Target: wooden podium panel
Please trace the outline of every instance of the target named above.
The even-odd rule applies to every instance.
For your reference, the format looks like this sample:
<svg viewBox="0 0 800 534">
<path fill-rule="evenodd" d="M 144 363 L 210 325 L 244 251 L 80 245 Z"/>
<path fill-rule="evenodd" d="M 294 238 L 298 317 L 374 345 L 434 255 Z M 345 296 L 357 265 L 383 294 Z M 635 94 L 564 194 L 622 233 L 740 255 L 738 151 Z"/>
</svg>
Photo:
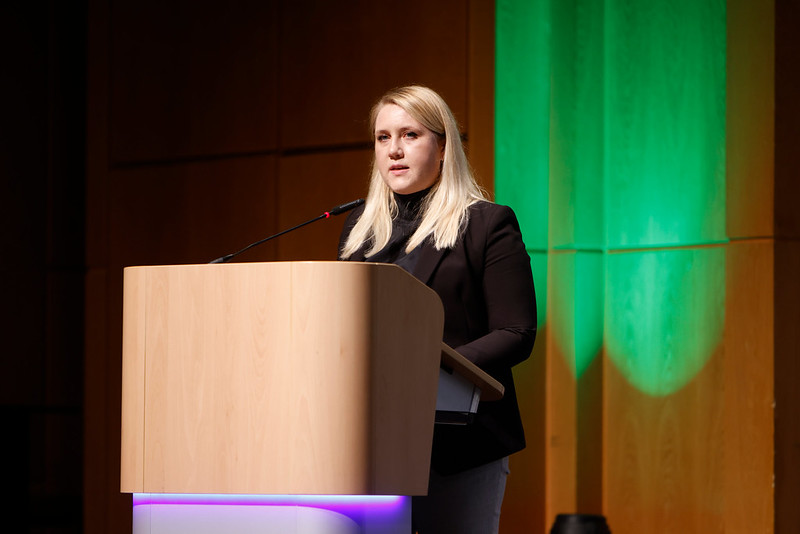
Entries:
<svg viewBox="0 0 800 534">
<path fill-rule="evenodd" d="M 427 487 L 443 323 L 443 309 L 437 295 L 397 266 L 346 262 L 287 262 L 135 267 L 125 269 L 122 426 L 121 491 L 141 493 L 382 494 L 405 495 L 425 494 Z"/>
</svg>

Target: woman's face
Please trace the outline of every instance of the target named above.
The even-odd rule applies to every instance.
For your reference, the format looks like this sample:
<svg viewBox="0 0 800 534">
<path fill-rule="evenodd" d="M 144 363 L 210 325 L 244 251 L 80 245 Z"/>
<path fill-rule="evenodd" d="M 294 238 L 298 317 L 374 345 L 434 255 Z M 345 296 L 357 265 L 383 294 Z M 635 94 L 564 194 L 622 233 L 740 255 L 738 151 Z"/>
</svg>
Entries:
<svg viewBox="0 0 800 534">
<path fill-rule="evenodd" d="M 438 179 L 444 152 L 444 140 L 418 122 L 400 107 L 394 104 L 386 104 L 378 112 L 375 125 L 375 158 L 378 170 L 385 183 L 396 193 L 407 194 L 418 192 L 432 186 Z"/>
</svg>

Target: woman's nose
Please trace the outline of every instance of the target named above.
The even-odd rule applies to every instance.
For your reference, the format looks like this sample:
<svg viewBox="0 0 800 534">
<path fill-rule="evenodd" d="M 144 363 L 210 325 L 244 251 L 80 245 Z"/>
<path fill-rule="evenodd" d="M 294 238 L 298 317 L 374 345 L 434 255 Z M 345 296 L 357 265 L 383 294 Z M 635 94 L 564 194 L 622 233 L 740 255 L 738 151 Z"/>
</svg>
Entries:
<svg viewBox="0 0 800 534">
<path fill-rule="evenodd" d="M 399 141 L 393 139 L 390 146 L 389 155 L 392 159 L 398 159 L 403 157 L 403 153 L 402 148 Z"/>
</svg>

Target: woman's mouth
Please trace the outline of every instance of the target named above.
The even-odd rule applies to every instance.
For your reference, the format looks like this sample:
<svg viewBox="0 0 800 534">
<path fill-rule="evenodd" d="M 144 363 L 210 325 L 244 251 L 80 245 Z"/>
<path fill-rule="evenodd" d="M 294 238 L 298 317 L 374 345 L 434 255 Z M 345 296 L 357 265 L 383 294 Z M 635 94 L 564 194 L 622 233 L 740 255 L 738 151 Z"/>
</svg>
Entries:
<svg viewBox="0 0 800 534">
<path fill-rule="evenodd" d="M 396 175 L 404 174 L 409 168 L 408 166 L 396 164 L 391 166 L 390 165 L 389 171 L 391 174 Z"/>
</svg>

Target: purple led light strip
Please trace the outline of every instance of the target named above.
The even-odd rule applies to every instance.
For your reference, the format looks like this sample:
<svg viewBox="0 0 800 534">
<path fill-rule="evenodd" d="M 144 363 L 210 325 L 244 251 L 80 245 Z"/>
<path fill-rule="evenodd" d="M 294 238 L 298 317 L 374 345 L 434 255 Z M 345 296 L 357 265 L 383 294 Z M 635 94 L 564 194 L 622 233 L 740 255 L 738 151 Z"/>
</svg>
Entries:
<svg viewBox="0 0 800 534">
<path fill-rule="evenodd" d="M 171 494 L 149 493 L 133 493 L 133 506 L 146 505 L 219 505 L 260 506 L 300 506 L 324 509 L 345 513 L 360 510 L 366 508 L 388 512 L 400 510 L 404 505 L 405 501 L 409 497 L 399 496 L 369 495 L 261 495 L 239 494 Z"/>
</svg>

